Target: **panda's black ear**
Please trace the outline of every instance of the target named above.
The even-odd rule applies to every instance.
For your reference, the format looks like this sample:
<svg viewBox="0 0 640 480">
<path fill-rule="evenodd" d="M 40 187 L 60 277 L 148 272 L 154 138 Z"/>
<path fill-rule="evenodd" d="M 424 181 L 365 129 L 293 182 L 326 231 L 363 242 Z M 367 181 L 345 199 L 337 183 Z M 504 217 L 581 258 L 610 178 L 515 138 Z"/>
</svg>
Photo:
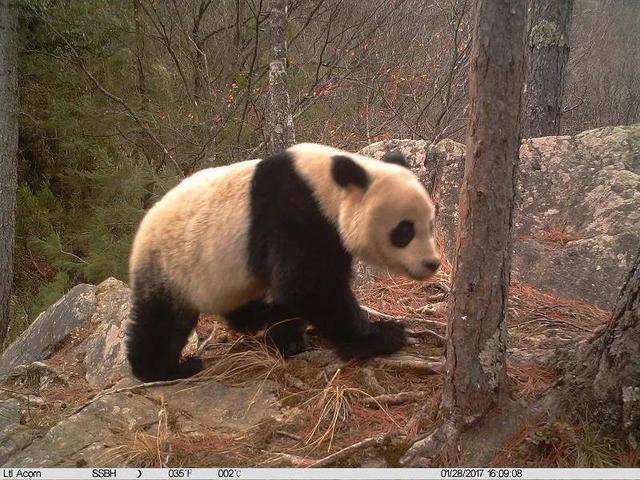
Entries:
<svg viewBox="0 0 640 480">
<path fill-rule="evenodd" d="M 399 149 L 395 149 L 385 153 L 382 158 L 383 162 L 396 164 L 406 168 L 410 168 L 408 164 L 405 157 Z"/>
<path fill-rule="evenodd" d="M 368 187 L 369 179 L 366 170 L 352 159 L 347 156 L 342 155 L 332 156 L 331 174 L 335 182 L 342 187 L 355 186 L 364 190 Z"/>
</svg>

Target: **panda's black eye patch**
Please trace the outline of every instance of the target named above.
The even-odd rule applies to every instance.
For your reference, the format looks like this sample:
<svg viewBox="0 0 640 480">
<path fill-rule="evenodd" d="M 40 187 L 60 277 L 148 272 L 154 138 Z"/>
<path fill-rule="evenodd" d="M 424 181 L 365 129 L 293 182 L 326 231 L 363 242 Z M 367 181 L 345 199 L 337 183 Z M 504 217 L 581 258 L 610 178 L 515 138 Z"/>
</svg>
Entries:
<svg viewBox="0 0 640 480">
<path fill-rule="evenodd" d="M 401 220 L 398 224 L 390 233 L 390 238 L 391 242 L 395 247 L 400 248 L 404 248 L 412 241 L 415 236 L 415 230 L 414 223 L 410 221 L 406 220 Z"/>
</svg>

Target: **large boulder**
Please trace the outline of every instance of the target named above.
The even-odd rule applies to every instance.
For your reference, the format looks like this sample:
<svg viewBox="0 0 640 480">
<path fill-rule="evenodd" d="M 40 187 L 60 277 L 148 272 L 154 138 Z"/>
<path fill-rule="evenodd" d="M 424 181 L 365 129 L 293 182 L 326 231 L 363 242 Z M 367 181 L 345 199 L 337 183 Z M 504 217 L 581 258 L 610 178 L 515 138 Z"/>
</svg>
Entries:
<svg viewBox="0 0 640 480">
<path fill-rule="evenodd" d="M 82 467 L 99 465 L 118 466 L 122 464 L 112 452 L 119 446 L 128 433 L 145 430 L 157 424 L 159 407 L 157 403 L 140 395 L 117 393 L 118 394 L 104 396 L 77 413 L 66 418 L 51 428 L 43 437 L 27 445 L 24 449 L 9 457 L 4 465 L 8 467 L 36 468 L 49 467 Z"/>
<path fill-rule="evenodd" d="M 560 296 L 579 299 L 607 308 L 611 307 L 640 242 L 640 125 L 619 127 L 608 127 L 587 131 L 575 136 L 544 137 L 524 141 L 520 151 L 520 170 L 518 176 L 518 202 L 515 217 L 513 277 Z M 464 170 L 464 145 L 444 139 L 433 146 L 425 141 L 392 140 L 371 144 L 361 152 L 379 159 L 387 151 L 398 148 L 407 155 L 412 166 L 438 204 L 438 222 L 444 233 L 443 243 L 446 253 L 451 255 L 457 227 L 457 201 Z"/>
<path fill-rule="evenodd" d="M 0 465 L 5 465 L 6 460 L 13 454 L 30 445 L 35 435 L 35 431 L 24 424 L 23 417 L 28 413 L 30 406 L 27 400 L 4 396 L 0 398 Z"/>
<path fill-rule="evenodd" d="M 110 277 L 96 288 L 96 308 L 90 319 L 90 323 L 93 327 L 93 332 L 82 347 L 85 352 L 84 363 L 86 380 L 94 387 L 103 388 L 131 375 L 130 367 L 126 360 L 125 343 L 126 324 L 131 306 L 131 292 L 125 283 Z"/>
<path fill-rule="evenodd" d="M 72 331 L 83 324 L 92 314 L 96 307 L 95 292 L 96 287 L 92 285 L 81 284 L 76 286 L 54 304 L 36 318 L 26 331 L 21 334 L 0 356 L 0 379 L 7 378 L 17 366 L 30 364 L 35 361 L 46 359 L 53 353 L 57 346 L 67 338 Z"/>
</svg>

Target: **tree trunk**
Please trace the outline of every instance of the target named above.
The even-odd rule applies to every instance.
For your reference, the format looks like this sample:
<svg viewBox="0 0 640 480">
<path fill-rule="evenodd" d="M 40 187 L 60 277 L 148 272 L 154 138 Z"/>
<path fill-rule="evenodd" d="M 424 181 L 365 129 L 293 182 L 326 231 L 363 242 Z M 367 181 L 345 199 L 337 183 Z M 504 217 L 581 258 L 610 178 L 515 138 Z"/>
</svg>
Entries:
<svg viewBox="0 0 640 480">
<path fill-rule="evenodd" d="M 268 152 L 273 153 L 282 150 L 295 143 L 295 134 L 291 112 L 287 84 L 286 62 L 287 58 L 287 0 L 272 0 L 271 5 L 270 32 L 272 48 L 272 59 L 269 72 L 269 88 L 268 139 Z"/>
<path fill-rule="evenodd" d="M 624 434 L 630 446 L 635 449 L 639 448 L 640 436 L 640 250 L 633 266 L 621 290 L 610 321 L 605 330 L 593 338 L 578 350 L 577 357 L 568 369 L 565 379 L 565 389 L 561 399 L 564 410 L 602 424 L 606 430 Z"/>
<path fill-rule="evenodd" d="M 140 0 L 133 0 L 134 12 L 135 38 L 135 51 L 137 67 L 137 75 L 138 79 L 137 84 L 137 89 L 145 105 L 149 100 L 149 91 L 145 72 L 146 68 L 145 65 L 146 61 L 145 40 L 144 24 L 141 17 L 142 15 L 140 3 Z"/>
<path fill-rule="evenodd" d="M 460 195 L 459 217 L 452 287 L 448 311 L 447 374 L 442 403 L 443 410 L 468 426 L 502 401 L 506 393 L 505 355 L 507 336 L 505 317 L 510 276 L 512 223 L 516 192 L 516 178 L 520 143 L 519 116 L 524 75 L 525 0 L 479 0 L 476 9 L 470 79 L 471 104 L 464 177 Z"/>
<path fill-rule="evenodd" d="M 507 345 L 506 315 L 511 261 L 513 216 L 516 194 L 516 177 L 519 160 L 521 96 L 524 78 L 524 57 L 526 0 L 477 0 L 473 24 L 473 39 L 469 77 L 470 113 L 464 175 L 460 193 L 458 226 L 453 273 L 453 279 L 448 308 L 448 330 L 446 350 L 446 377 L 440 409 L 442 421 L 432 433 L 412 445 L 400 462 L 405 466 L 431 466 L 450 454 L 458 454 L 458 441 L 463 433 L 484 419 L 497 407 L 506 403 L 507 391 L 505 354 Z"/>
<path fill-rule="evenodd" d="M 573 0 L 530 0 L 528 19 L 527 61 L 528 67 L 523 116 L 523 137 L 530 138 L 559 134 L 562 109 L 562 99 L 565 81 L 565 72 L 570 50 L 568 41 L 573 5 Z"/>
<path fill-rule="evenodd" d="M 203 39 L 201 37 L 201 29 L 206 13 L 212 2 L 209 0 L 202 0 L 193 21 L 192 36 L 193 46 L 195 50 L 193 54 L 194 76 L 194 94 L 196 98 L 209 100 L 209 88 L 207 60 L 204 50 L 205 47 Z"/>
<path fill-rule="evenodd" d="M 15 230 L 15 220 L 17 177 L 18 119 L 17 47 L 17 17 L 16 6 L 13 0 L 0 0 L 0 345 L 5 340 L 9 324 L 9 304 L 13 281 L 13 273 Z"/>
</svg>

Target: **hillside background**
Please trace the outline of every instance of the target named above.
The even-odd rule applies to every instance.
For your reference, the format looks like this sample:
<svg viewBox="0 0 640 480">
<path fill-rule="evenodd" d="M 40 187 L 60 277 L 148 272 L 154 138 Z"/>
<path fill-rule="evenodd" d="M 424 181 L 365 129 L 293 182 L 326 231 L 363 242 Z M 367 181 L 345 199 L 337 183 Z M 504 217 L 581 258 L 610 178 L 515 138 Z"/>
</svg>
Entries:
<svg viewBox="0 0 640 480">
<path fill-rule="evenodd" d="M 7 346 L 41 312 L 75 284 L 100 282 L 110 276 L 126 280 L 128 251 L 133 232 L 145 210 L 183 176 L 202 168 L 265 155 L 270 49 L 267 26 L 270 13 L 264 0 L 58 1 L 27 0 L 19 4 L 19 46 L 20 122 L 15 281 Z M 469 62 L 471 2 L 453 0 L 345 2 L 340 0 L 293 0 L 288 7 L 288 85 L 297 141 L 322 142 L 355 151 L 376 141 L 397 138 L 433 141 L 446 138 L 464 142 L 468 102 L 466 86 Z M 560 134 L 570 135 L 599 126 L 639 123 L 640 117 L 640 2 L 577 0 L 574 6 L 569 42 L 570 50 Z"/>
</svg>

